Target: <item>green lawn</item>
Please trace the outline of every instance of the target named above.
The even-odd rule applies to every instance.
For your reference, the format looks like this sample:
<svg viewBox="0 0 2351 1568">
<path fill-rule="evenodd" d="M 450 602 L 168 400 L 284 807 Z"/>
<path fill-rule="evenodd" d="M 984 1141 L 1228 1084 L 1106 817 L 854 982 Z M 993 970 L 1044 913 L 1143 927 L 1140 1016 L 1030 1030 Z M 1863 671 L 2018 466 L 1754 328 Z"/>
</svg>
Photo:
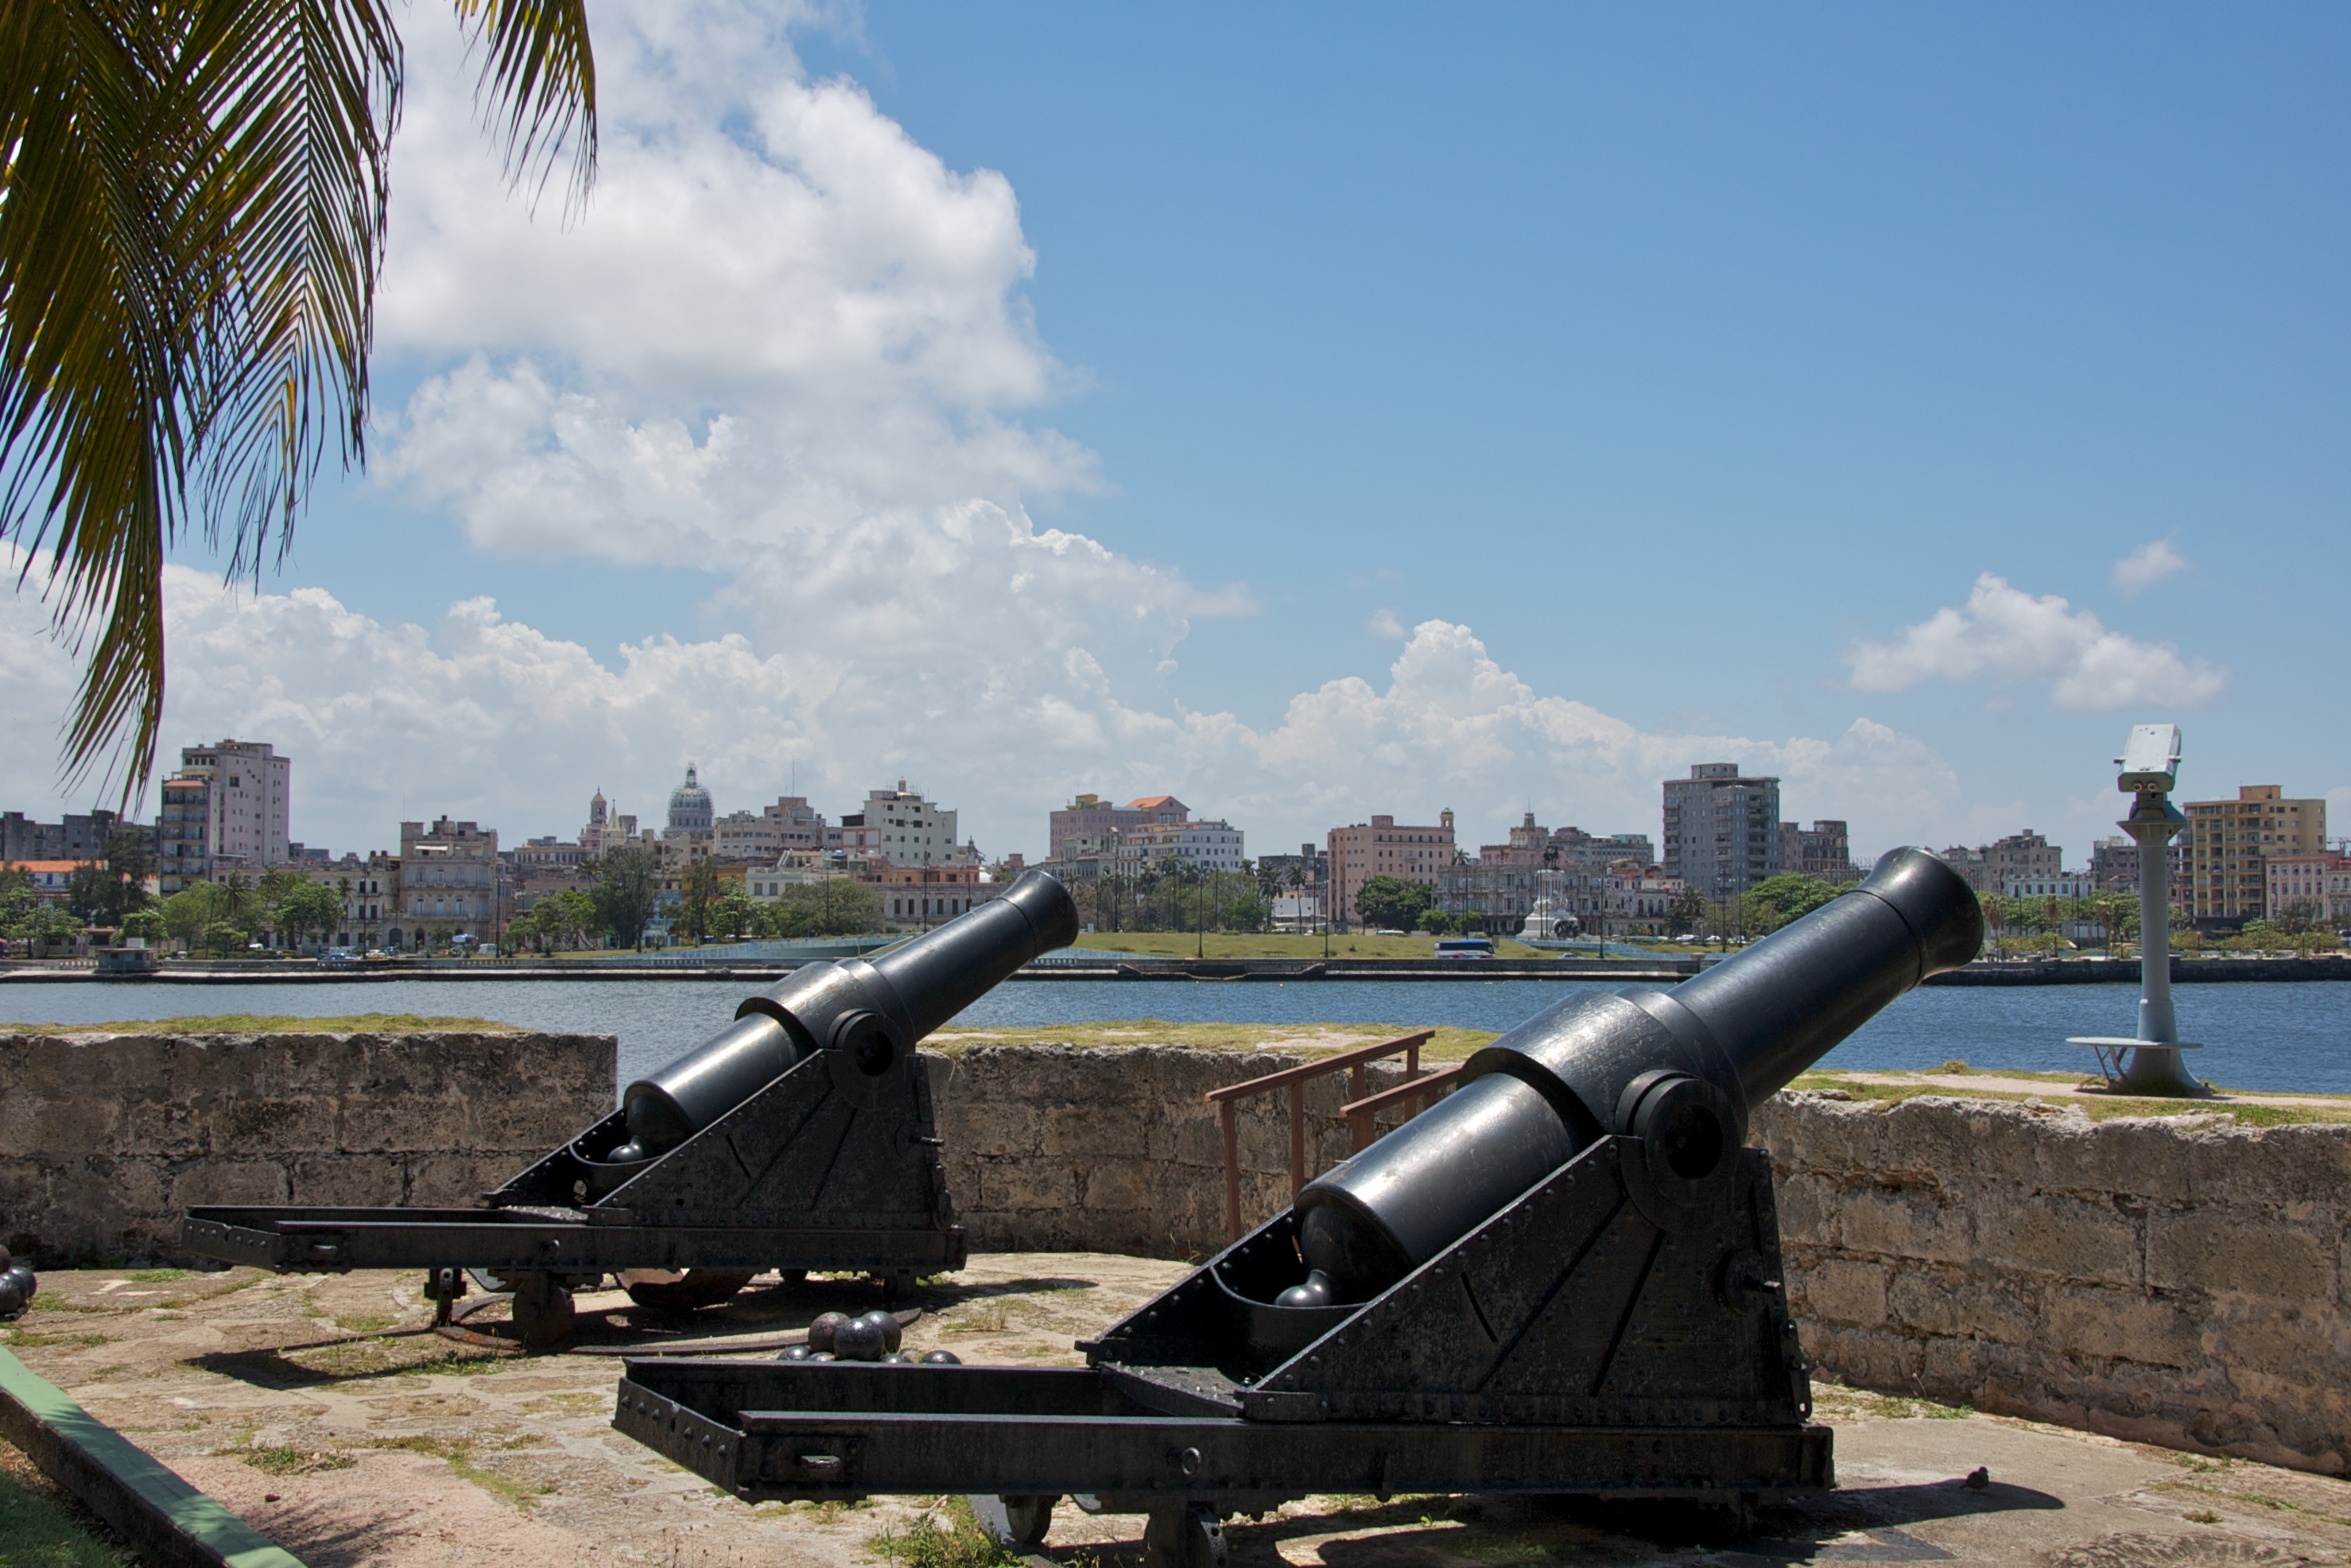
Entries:
<svg viewBox="0 0 2351 1568">
<path fill-rule="evenodd" d="M 1079 937 L 1078 947 L 1159 956 L 1193 957 L 1204 945 L 1206 956 L 1213 958 L 1321 959 L 1324 955 L 1324 937 L 1320 935 L 1209 933 L 1203 941 L 1191 933 L 1091 933 Z M 1332 936 L 1328 945 L 1332 957 L 1385 958 L 1432 958 L 1436 938 L 1426 935 L 1384 937 L 1351 934 Z M 1521 959 L 1549 959 L 1559 956 L 1505 938 L 1497 938 L 1496 956 Z"/>
<path fill-rule="evenodd" d="M 475 1018 L 372 1013 L 338 1017 L 312 1018 L 242 1014 L 179 1016 L 166 1019 L 68 1024 L 43 1023 L 0 1024 L 0 1033 L 57 1035 L 103 1033 L 377 1033 L 434 1030 L 475 1032 L 519 1032 L 520 1026 Z"/>
<path fill-rule="evenodd" d="M 8 1448 L 0 1463 L 0 1563 L 9 1568 L 129 1568 L 133 1560 L 116 1548 L 94 1522 L 65 1501 L 15 1448 Z"/>
</svg>

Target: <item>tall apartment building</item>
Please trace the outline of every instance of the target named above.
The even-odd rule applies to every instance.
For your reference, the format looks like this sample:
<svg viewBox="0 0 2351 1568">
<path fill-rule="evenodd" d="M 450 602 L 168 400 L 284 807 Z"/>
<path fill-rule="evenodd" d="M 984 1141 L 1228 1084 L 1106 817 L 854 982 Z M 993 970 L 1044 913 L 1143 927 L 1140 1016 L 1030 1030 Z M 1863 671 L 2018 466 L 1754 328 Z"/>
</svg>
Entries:
<svg viewBox="0 0 2351 1568">
<path fill-rule="evenodd" d="M 1398 825 L 1390 815 L 1374 815 L 1369 822 L 1328 830 L 1326 842 L 1332 882 L 1330 916 L 1334 928 L 1344 928 L 1358 919 L 1353 902 L 1365 883 L 1379 875 L 1416 882 L 1436 888 L 1438 873 L 1452 864 L 1455 853 L 1455 817 L 1448 808 L 1436 825 Z"/>
<path fill-rule="evenodd" d="M 156 846 L 160 894 L 167 897 L 195 883 L 212 880 L 210 783 L 204 776 L 179 773 L 164 780 L 161 787 Z"/>
<path fill-rule="evenodd" d="M 894 789 L 871 789 L 861 812 L 844 815 L 840 829 L 827 832 L 828 847 L 841 847 L 850 861 L 885 858 L 897 866 L 925 865 L 971 859 L 956 842 L 957 813 L 927 801 L 917 792 L 909 791 L 903 778 Z"/>
<path fill-rule="evenodd" d="M 275 755 L 273 744 L 225 740 L 215 745 L 183 747 L 178 777 L 199 777 L 206 781 L 210 857 L 215 876 L 235 869 L 253 874 L 289 859 L 290 758 Z"/>
<path fill-rule="evenodd" d="M 781 852 L 821 852 L 826 846 L 829 822 L 822 813 L 814 810 L 805 797 L 783 796 L 773 805 L 763 808 L 761 814 L 774 824 Z"/>
<path fill-rule="evenodd" d="M 1781 871 L 1808 875 L 1835 885 L 1860 880 L 1861 872 L 1852 862 L 1847 821 L 1840 820 L 1815 820 L 1809 829 L 1792 821 L 1781 824 Z"/>
<path fill-rule="evenodd" d="M 2186 802 L 2189 917 L 2198 924 L 2233 925 L 2267 915 L 2267 861 L 2273 856 L 2314 854 L 2325 850 L 2325 801 L 2322 799 L 2285 800 L 2280 785 L 2241 786 L 2237 800 Z"/>
<path fill-rule="evenodd" d="M 112 834 L 122 824 L 115 812 L 100 808 L 86 815 L 66 813 L 57 823 L 42 823 L 16 811 L 0 812 L 0 863 L 53 860 L 89 862 L 104 858 Z"/>
<path fill-rule="evenodd" d="M 1113 833 L 1123 835 L 1139 827 L 1184 822 L 1190 819 L 1189 808 L 1171 794 L 1138 798 L 1121 807 L 1092 792 L 1075 795 L 1069 806 L 1050 811 L 1048 860 L 1065 860 L 1065 840 L 1073 835 L 1084 835 L 1099 843 Z"/>
<path fill-rule="evenodd" d="M 1693 764 L 1688 779 L 1664 780 L 1664 872 L 1710 900 L 1736 896 L 1780 870 L 1780 780 L 1775 777 L 1740 777 L 1736 763 Z"/>
<path fill-rule="evenodd" d="M 421 822 L 402 822 L 394 915 L 412 944 L 420 947 L 432 936 L 465 935 L 482 941 L 495 939 L 499 865 L 496 831 L 442 816 L 428 829 Z"/>
</svg>

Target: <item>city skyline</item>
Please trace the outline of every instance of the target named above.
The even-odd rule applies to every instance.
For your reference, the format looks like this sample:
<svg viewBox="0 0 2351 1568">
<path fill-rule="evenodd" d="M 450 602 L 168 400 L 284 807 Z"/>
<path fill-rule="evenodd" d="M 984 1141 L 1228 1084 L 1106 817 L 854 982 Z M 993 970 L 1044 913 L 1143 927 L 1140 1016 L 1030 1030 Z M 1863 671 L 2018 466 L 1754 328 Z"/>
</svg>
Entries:
<svg viewBox="0 0 2351 1568">
<path fill-rule="evenodd" d="M 2181 722 L 2185 793 L 2271 782 L 2351 814 L 2351 768 L 2338 727 L 2307 722 L 2312 681 L 2347 650 L 2339 615 L 2291 609 L 2299 581 L 2342 575 L 2346 343 L 2346 18 L 2313 6 L 2227 20 L 2177 9 L 1764 19 L 1710 12 L 1700 47 L 1663 19 L 1502 14 L 1475 35 L 1362 13 L 1341 35 L 1310 15 L 1265 19 L 1250 59 L 1152 16 L 948 17 L 879 5 L 848 22 L 707 4 L 599 14 L 608 151 L 597 198 L 576 223 L 512 200 L 481 153 L 452 33 L 416 27 L 382 311 L 375 473 L 329 489 L 284 565 L 231 592 L 199 549 L 166 572 L 173 661 L 165 744 L 262 734 L 305 768 L 295 838 L 375 847 L 390 823 L 447 812 L 524 837 L 574 831 L 580 783 L 654 803 L 691 757 L 726 800 L 849 800 L 895 776 L 951 795 L 984 848 L 1041 852 L 1041 810 L 1078 793 L 1176 793 L 1278 845 L 1383 812 L 1498 839 L 1525 809 L 1598 832 L 1656 829 L 1656 781 L 1716 760 L 1781 779 L 1787 818 L 1848 820 L 1857 848 L 1986 841 L 2029 821 L 2072 847 L 2112 834 L 2114 737 L 2132 721 Z M 0 800 L 48 819 L 93 802 L 54 778 L 74 671 L 29 591 L 0 606 Z M 1405 110 L 1369 89 L 1413 81 Z"/>
</svg>

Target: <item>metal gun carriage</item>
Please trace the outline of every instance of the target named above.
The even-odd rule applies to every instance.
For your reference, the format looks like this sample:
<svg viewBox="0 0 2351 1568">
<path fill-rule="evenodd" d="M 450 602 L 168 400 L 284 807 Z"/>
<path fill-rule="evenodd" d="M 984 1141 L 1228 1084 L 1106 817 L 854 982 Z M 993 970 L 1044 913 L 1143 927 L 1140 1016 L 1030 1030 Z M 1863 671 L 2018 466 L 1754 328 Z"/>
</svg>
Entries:
<svg viewBox="0 0 2351 1568">
<path fill-rule="evenodd" d="M 1068 1369 L 631 1360 L 618 1393 L 614 1427 L 747 1501 L 962 1491 L 1006 1544 L 1040 1543 L 1057 1502 L 1150 1515 L 1145 1544 L 1155 1568 L 1210 1568 L 1223 1560 L 1222 1519 L 1312 1493 L 1509 1491 L 1686 1499 L 1740 1507 L 1834 1485 L 1831 1433 L 1811 1422 L 1810 1379 L 1783 1290 L 1772 1177 L 1764 1155 L 1743 1145 L 1750 1111 L 1919 980 L 1972 959 L 1983 937 L 1979 904 L 1962 880 L 1930 854 L 1897 849 L 1847 894 L 1674 989 L 1574 998 L 1477 1052 L 1456 1092 L 1305 1187 L 1295 1203 L 1082 1348 L 1090 1364 Z"/>
<path fill-rule="evenodd" d="M 421 1267 L 444 1321 L 467 1276 L 513 1291 L 516 1327 L 526 1344 L 551 1344 L 569 1332 L 572 1291 L 614 1272 L 647 1305 L 714 1305 L 766 1269 L 870 1272 L 902 1292 L 921 1274 L 961 1268 L 967 1253 L 947 1190 L 926 1076 L 916 1057 L 916 1043 L 1032 957 L 1074 941 L 1078 917 L 1067 890 L 1045 873 L 1029 873 L 999 897 L 876 957 L 807 965 L 744 1001 L 726 1030 L 625 1090 L 622 1105 L 467 1208 L 216 1207 L 193 1208 L 182 1224 L 182 1245 L 199 1255 L 290 1272 Z"/>
</svg>

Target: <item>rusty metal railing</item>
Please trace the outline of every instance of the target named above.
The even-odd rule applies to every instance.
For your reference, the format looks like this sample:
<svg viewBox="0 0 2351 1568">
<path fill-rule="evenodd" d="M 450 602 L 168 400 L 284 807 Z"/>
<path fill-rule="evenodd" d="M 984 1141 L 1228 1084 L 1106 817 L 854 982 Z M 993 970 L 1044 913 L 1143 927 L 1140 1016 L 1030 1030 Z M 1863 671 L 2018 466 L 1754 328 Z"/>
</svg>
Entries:
<svg viewBox="0 0 2351 1568">
<path fill-rule="evenodd" d="M 1458 1073 L 1458 1066 L 1423 1079 L 1419 1073 L 1419 1049 L 1435 1032 L 1426 1030 L 1377 1044 L 1355 1048 L 1249 1081 L 1207 1092 L 1204 1099 L 1217 1108 L 1221 1123 L 1228 1220 L 1231 1239 L 1242 1237 L 1238 1138 L 1238 1102 L 1283 1088 L 1288 1089 L 1291 1191 L 1293 1202 L 1306 1182 L 1304 1094 L 1308 1082 L 1345 1070 L 1350 1075 L 1351 1103 L 1342 1108 L 1350 1124 L 1353 1150 L 1358 1153 L 1371 1143 L 1375 1111 L 1416 1092 L 1431 1094 Z M 1366 1097 L 1368 1063 L 1400 1052 L 1405 1056 L 1406 1082 Z"/>
</svg>

